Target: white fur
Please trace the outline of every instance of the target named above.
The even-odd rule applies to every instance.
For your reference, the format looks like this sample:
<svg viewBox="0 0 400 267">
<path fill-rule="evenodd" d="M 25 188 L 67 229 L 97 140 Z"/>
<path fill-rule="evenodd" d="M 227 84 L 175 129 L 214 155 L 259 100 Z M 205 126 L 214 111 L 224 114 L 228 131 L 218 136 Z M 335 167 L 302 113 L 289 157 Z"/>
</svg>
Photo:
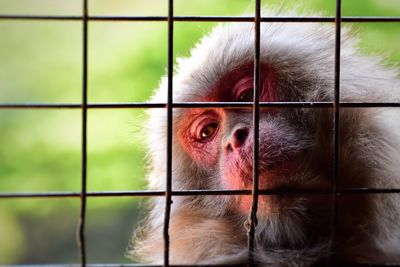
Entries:
<svg viewBox="0 0 400 267">
<path fill-rule="evenodd" d="M 333 101 L 335 37 L 333 24 L 298 23 L 261 23 L 261 61 L 274 67 L 295 90 L 304 91 L 306 101 Z M 373 109 L 343 109 L 341 113 L 341 132 L 346 136 L 341 149 L 341 170 L 349 183 L 361 184 L 365 187 L 400 187 L 400 113 L 397 109 L 377 108 Z M 252 62 L 254 53 L 254 25 L 250 23 L 221 24 L 201 40 L 191 52 L 191 56 L 179 60 L 173 80 L 174 102 L 194 101 L 209 93 L 210 88 L 226 73 L 247 62 Z M 348 240 L 339 245 L 339 254 L 344 260 L 379 263 L 400 261 L 400 197 L 396 195 L 371 195 L 372 206 L 368 216 L 360 225 L 354 225 L 354 236 L 349 236 Z M 397 70 L 382 66 L 378 57 L 360 55 L 357 49 L 357 39 L 350 37 L 347 28 L 342 29 L 340 88 L 341 101 L 373 102 L 378 101 L 400 102 L 400 84 Z M 258 246 L 254 256 L 261 264 L 277 266 L 307 266 L 319 259 L 330 255 L 332 248 L 326 243 L 310 244 L 302 249 L 284 250 L 270 248 L 265 244 L 275 243 L 274 238 L 285 238 L 294 243 L 307 239 L 300 227 L 302 221 L 308 219 L 302 203 L 298 203 L 291 213 L 273 218 L 261 219 L 257 228 Z M 247 258 L 246 244 L 234 236 L 218 245 L 227 247 L 218 250 L 223 254 L 215 255 L 211 251 L 217 243 L 209 237 L 213 233 L 217 239 L 222 234 L 217 228 L 207 230 L 207 234 L 194 232 L 204 226 L 194 222 L 190 227 L 183 222 L 181 227 L 188 227 L 193 230 L 187 238 L 196 242 L 191 247 L 177 246 L 180 251 L 172 251 L 171 258 L 172 263 L 210 263 L 223 262 L 228 263 L 245 262 Z M 166 162 L 166 112 L 162 109 L 151 109 L 150 114 L 148 138 L 149 156 L 148 188 L 152 190 L 165 190 Z M 235 226 L 226 211 L 230 201 L 227 197 L 205 197 L 201 200 L 174 197 L 171 225 L 180 224 L 172 219 L 181 215 L 182 211 L 201 210 L 185 216 L 198 216 L 198 221 L 217 226 L 218 219 L 239 229 L 246 218 L 240 218 Z M 150 214 L 145 226 L 146 233 L 136 243 L 132 253 L 146 261 L 161 263 L 163 258 L 162 236 L 164 200 L 160 198 L 153 202 Z M 207 180 L 212 189 L 218 187 L 218 172 L 208 177 L 196 167 L 189 156 L 182 151 L 178 138 L 173 136 L 173 189 L 198 189 L 202 185 L 198 180 Z M 165 76 L 151 101 L 156 102 L 167 102 L 167 80 Z M 312 174 L 306 171 L 296 176 L 298 180 L 311 181 L 321 179 L 320 174 Z M 176 129 L 183 110 L 174 110 L 174 124 Z M 297 88 L 302 80 L 307 81 L 307 89 Z M 353 223 L 345 220 L 350 215 L 344 214 L 342 223 Z M 358 239 L 363 242 L 353 242 Z"/>
</svg>

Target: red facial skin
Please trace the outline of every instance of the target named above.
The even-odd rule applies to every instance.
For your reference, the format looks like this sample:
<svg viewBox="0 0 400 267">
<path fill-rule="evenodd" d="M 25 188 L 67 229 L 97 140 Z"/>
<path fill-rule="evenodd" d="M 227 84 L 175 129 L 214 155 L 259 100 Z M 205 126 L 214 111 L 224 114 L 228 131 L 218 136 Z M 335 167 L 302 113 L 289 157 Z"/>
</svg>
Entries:
<svg viewBox="0 0 400 267">
<path fill-rule="evenodd" d="M 228 153 L 226 150 L 226 144 L 222 144 L 223 126 L 227 119 L 226 114 L 227 110 L 219 108 L 194 108 L 188 110 L 180 123 L 178 135 L 182 146 L 191 157 L 200 167 L 215 169 L 221 171 L 221 183 L 223 188 L 232 190 L 239 189 L 250 189 L 252 185 L 252 171 L 253 144 L 252 131 L 250 131 L 246 141 L 239 147 Z M 248 99 L 249 93 L 253 91 L 253 68 L 251 63 L 233 71 L 221 79 L 211 90 L 214 94 L 210 95 L 206 98 L 195 101 L 214 102 L 251 102 L 254 100 Z M 260 166 L 259 178 L 259 189 L 265 189 L 275 188 L 278 183 L 276 177 L 284 177 L 295 170 L 295 166 L 289 161 L 287 162 L 279 162 L 279 164 L 267 166 Z M 267 102 L 280 101 L 276 90 L 277 76 L 273 68 L 269 66 L 263 65 L 260 70 L 261 79 L 260 102 Z M 252 200 L 251 196 L 241 196 L 237 199 L 239 205 L 235 205 L 244 213 L 248 213 Z M 275 129 L 267 139 L 273 140 L 275 135 L 278 136 L 285 133 L 279 133 L 279 129 Z M 216 124 L 218 125 L 210 135 L 207 126 Z M 268 200 L 268 196 L 263 196 L 259 198 L 261 205 Z M 263 110 L 273 116 L 277 112 L 272 109 Z M 264 162 L 268 162 L 268 158 L 263 159 L 261 154 L 269 154 L 267 153 L 260 153 L 260 157 Z M 268 147 L 274 149 L 275 144 L 269 144 Z M 205 132 L 208 134 L 206 138 L 202 138 Z M 260 137 L 261 143 L 263 139 L 260 132 Z"/>
<path fill-rule="evenodd" d="M 207 140 L 201 140 L 201 130 L 208 125 L 214 123 L 220 124 L 223 117 L 224 117 L 224 113 L 222 109 L 214 109 L 194 108 L 188 110 L 180 124 L 178 134 L 179 139 L 184 149 L 198 165 L 205 168 L 215 166 L 218 162 L 221 144 L 221 134 L 220 127 L 217 128 L 212 137 Z"/>
<path fill-rule="evenodd" d="M 244 145 L 230 153 L 226 153 L 222 158 L 221 167 L 223 188 L 231 190 L 250 189 L 252 188 L 253 175 L 253 167 L 252 163 L 253 157 L 253 143 L 251 135 Z M 260 164 L 259 171 L 259 189 L 275 189 L 284 184 L 289 178 L 289 176 L 297 171 L 297 165 L 295 160 L 288 155 L 287 161 L 280 162 L 275 165 L 265 167 Z M 252 203 L 252 196 L 248 195 L 243 196 L 239 196 L 236 204 L 243 213 L 247 214 L 251 207 Z M 259 203 L 264 206 L 259 210 L 262 212 L 269 212 L 271 208 L 267 203 L 270 196 L 264 195 L 259 197 Z M 260 161 L 265 161 L 265 157 L 260 153 L 259 157 Z"/>
</svg>

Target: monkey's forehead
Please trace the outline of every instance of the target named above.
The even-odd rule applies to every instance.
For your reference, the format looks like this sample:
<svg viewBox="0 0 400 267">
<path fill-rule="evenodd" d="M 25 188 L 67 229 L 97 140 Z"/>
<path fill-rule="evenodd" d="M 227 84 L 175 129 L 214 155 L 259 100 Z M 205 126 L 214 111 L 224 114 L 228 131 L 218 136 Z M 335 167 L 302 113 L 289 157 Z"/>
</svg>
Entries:
<svg viewBox="0 0 400 267">
<path fill-rule="evenodd" d="M 209 34 L 203 37 L 191 51 L 190 57 L 178 59 L 178 63 L 175 69 L 175 74 L 173 78 L 174 98 L 175 102 L 193 101 L 210 94 L 215 84 L 227 73 L 246 65 L 252 68 L 255 44 L 253 23 L 233 23 L 219 25 Z M 273 66 L 277 69 L 288 72 L 298 72 L 300 68 L 304 68 L 303 72 L 326 74 L 329 79 L 333 68 L 334 52 L 334 29 L 332 25 L 289 23 L 263 23 L 261 27 L 261 41 L 260 56 L 261 62 Z M 156 102 L 166 102 L 167 96 L 167 80 L 165 76 L 152 100 Z"/>
<path fill-rule="evenodd" d="M 272 23 L 266 22 L 261 24 L 260 47 L 260 61 L 276 70 L 277 79 L 288 81 L 295 86 L 297 77 L 304 77 L 309 84 L 321 84 L 328 85 L 323 88 L 310 87 L 302 89 L 307 89 L 310 95 L 317 94 L 331 95 L 333 90 L 335 43 L 335 32 L 334 25 L 330 23 Z M 245 65 L 252 69 L 255 45 L 254 23 L 226 23 L 218 26 L 202 38 L 192 50 L 189 57 L 178 59 L 178 63 L 175 67 L 175 74 L 173 78 L 173 102 L 187 102 L 196 101 L 210 95 L 215 88 L 215 84 L 228 73 Z M 352 96 L 355 90 L 360 96 L 369 94 L 379 86 L 380 93 L 373 92 L 378 101 L 388 100 L 393 93 L 387 92 L 400 84 L 393 84 L 397 80 L 398 70 L 381 67 L 378 58 L 363 56 L 358 53 L 356 45 L 359 39 L 349 36 L 349 28 L 343 27 L 341 33 L 341 80 L 347 81 L 341 85 L 341 96 L 345 99 Z M 159 87 L 152 98 L 153 102 L 167 103 L 168 81 L 167 77 L 163 77 Z M 278 16 L 288 14 L 276 14 L 272 11 L 264 15 Z M 373 78 L 375 83 L 370 83 Z"/>
</svg>

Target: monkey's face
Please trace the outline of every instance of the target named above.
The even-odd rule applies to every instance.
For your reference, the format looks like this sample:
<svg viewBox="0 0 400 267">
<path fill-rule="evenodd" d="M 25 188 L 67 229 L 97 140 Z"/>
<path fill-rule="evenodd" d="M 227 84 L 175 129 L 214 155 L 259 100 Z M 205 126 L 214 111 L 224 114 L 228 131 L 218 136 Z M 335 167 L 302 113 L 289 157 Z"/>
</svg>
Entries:
<svg viewBox="0 0 400 267">
<path fill-rule="evenodd" d="M 252 108 L 173 108 L 172 190 L 231 190 L 252 188 L 253 154 L 258 153 L 259 188 L 269 190 L 292 189 L 293 194 L 258 195 L 257 226 L 255 230 L 255 259 L 261 261 L 259 266 L 310 266 L 314 260 L 333 255 L 346 262 L 350 259 L 363 263 L 387 261 L 393 255 L 398 263 L 399 253 L 392 249 L 400 244 L 398 235 L 393 234 L 398 227 L 399 200 L 389 195 L 381 196 L 370 194 L 363 196 L 342 194 L 334 199 L 333 194 L 304 194 L 298 189 L 331 189 L 334 181 L 338 190 L 345 188 L 370 188 L 399 187 L 399 138 L 393 134 L 398 128 L 398 115 L 384 110 L 340 108 L 339 124 L 335 128 L 340 135 L 333 135 L 333 108 L 309 106 L 305 107 L 280 108 L 276 107 L 260 108 L 258 151 L 255 147 Z M 260 38 L 260 102 L 334 102 L 335 28 L 328 24 L 302 23 L 262 23 Z M 254 23 L 236 23 L 219 26 L 201 40 L 191 52 L 190 57 L 179 60 L 172 80 L 165 77 L 153 98 L 155 103 L 165 103 L 169 84 L 173 83 L 173 102 L 253 102 Z M 199 195 L 193 196 L 173 196 L 170 228 L 173 263 L 216 263 L 227 258 L 229 264 L 235 262 L 239 254 L 245 255 L 241 262 L 247 262 L 246 228 L 252 199 L 251 195 Z M 388 97 L 398 96 L 398 78 L 394 71 L 384 69 L 378 66 L 375 59 L 358 55 L 351 39 L 342 31 L 340 85 L 340 101 L 359 102 L 394 101 Z M 165 150 L 167 141 L 167 113 L 162 109 L 152 109 L 149 126 L 149 154 L 150 162 L 148 178 L 152 189 L 165 190 L 167 160 Z M 163 199 L 156 198 L 150 218 L 149 237 L 144 244 L 148 258 L 154 258 L 154 242 L 159 248 L 158 258 L 162 260 L 163 244 L 161 240 L 163 225 L 162 215 L 165 205 Z M 333 154 L 338 157 L 335 168 L 335 180 L 333 180 Z"/>
<path fill-rule="evenodd" d="M 252 185 L 254 138 L 253 114 L 251 109 L 194 108 L 184 111 L 179 124 L 178 137 L 181 145 L 199 170 L 203 173 L 209 173 L 207 179 L 202 178 L 205 184 L 208 179 L 208 184 L 202 186 L 212 189 L 250 189 Z M 316 180 L 320 185 L 321 179 L 315 179 L 317 166 L 314 158 L 313 145 L 315 141 L 316 129 L 312 126 L 314 117 L 309 110 L 296 111 L 292 109 L 270 108 L 261 108 L 260 112 L 259 129 L 259 189 L 303 188 L 316 187 Z M 253 69 L 252 64 L 246 64 L 229 72 L 212 85 L 211 94 L 205 97 L 199 97 L 191 101 L 242 102 L 253 102 Z M 271 67 L 263 64 L 261 71 L 260 102 L 285 101 L 296 101 L 297 94 L 289 91 L 279 84 L 279 74 Z M 260 213 L 266 215 L 271 212 L 290 206 L 295 199 L 281 196 L 264 196 L 259 197 L 261 206 Z M 251 203 L 251 196 L 239 196 L 233 204 L 232 208 L 244 214 L 248 213 Z"/>
</svg>

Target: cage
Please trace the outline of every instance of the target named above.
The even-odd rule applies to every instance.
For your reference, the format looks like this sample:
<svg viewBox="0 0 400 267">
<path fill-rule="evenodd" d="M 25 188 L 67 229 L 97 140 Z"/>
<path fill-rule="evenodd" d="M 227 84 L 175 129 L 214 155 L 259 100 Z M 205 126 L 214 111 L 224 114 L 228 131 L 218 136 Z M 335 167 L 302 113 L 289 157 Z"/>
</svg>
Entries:
<svg viewBox="0 0 400 267">
<path fill-rule="evenodd" d="M 71 43 L 71 50 L 68 54 L 73 58 L 72 60 L 75 67 L 70 74 L 74 77 L 73 81 L 57 81 L 56 77 L 46 86 L 58 87 L 70 93 L 63 94 L 63 98 L 57 98 L 58 91 L 45 91 L 45 93 L 39 93 L 31 92 L 25 97 L 20 97 L 20 93 L 16 93 L 19 87 L 25 86 L 23 79 L 21 83 L 15 82 L 3 83 L 4 89 L 8 86 L 13 89 L 7 89 L 1 102 L 0 109 L 3 113 L 2 117 L 7 128 L 13 120 L 22 118 L 26 120 L 30 119 L 35 122 L 35 112 L 42 112 L 46 118 L 51 118 L 53 122 L 60 120 L 67 121 L 67 128 L 54 129 L 53 125 L 60 126 L 59 124 L 51 124 L 41 132 L 41 129 L 37 129 L 28 124 L 29 127 L 19 129 L 25 134 L 18 139 L 11 138 L 15 132 L 8 133 L 4 132 L 3 135 L 4 144 L 8 142 L 16 142 L 16 140 L 22 140 L 30 137 L 30 131 L 36 131 L 38 135 L 43 136 L 56 144 L 66 143 L 67 146 L 72 144 L 74 146 L 73 155 L 64 155 L 60 153 L 52 155 L 59 158 L 61 163 L 65 160 L 65 165 L 59 168 L 66 168 L 69 175 L 74 177 L 73 182 L 69 181 L 70 177 L 56 177 L 65 180 L 65 186 L 50 186 L 50 190 L 41 190 L 40 183 L 48 183 L 44 180 L 26 177 L 15 182 L 20 186 L 16 186 L 17 190 L 11 184 L 15 181 L 11 181 L 12 176 L 7 173 L 8 170 L 11 173 L 12 168 L 25 168 L 21 162 L 12 167 L 8 161 L 15 160 L 10 156 L 10 160 L 4 161 L 3 170 L 4 176 L 9 175 L 7 179 L 8 183 L 4 183 L 4 188 L 0 194 L 0 201 L 13 208 L 15 204 L 9 204 L 18 201 L 26 201 L 27 205 L 21 209 L 29 210 L 34 209 L 36 213 L 46 217 L 46 206 L 41 210 L 42 203 L 46 202 L 59 203 L 57 207 L 61 208 L 65 205 L 69 206 L 67 215 L 55 217 L 54 225 L 63 226 L 64 223 L 71 224 L 74 220 L 78 221 L 76 239 L 76 245 L 74 241 L 75 236 L 74 229 L 69 228 L 67 231 L 68 235 L 66 243 L 70 246 L 76 246 L 79 255 L 73 256 L 64 262 L 56 263 L 60 266 L 71 265 L 95 265 L 92 260 L 88 260 L 89 254 L 94 255 L 97 251 L 91 251 L 87 243 L 87 236 L 89 235 L 97 242 L 102 243 L 108 238 L 112 238 L 112 235 L 107 235 L 101 240 L 95 239 L 95 236 L 100 236 L 105 233 L 99 232 L 91 232 L 90 228 L 91 224 L 90 213 L 88 206 L 89 201 L 98 202 L 97 206 L 108 205 L 103 203 L 117 203 L 121 197 L 123 202 L 128 202 L 135 198 L 160 197 L 165 198 L 165 215 L 164 237 L 165 243 L 164 266 L 169 266 L 169 234 L 168 236 L 171 202 L 173 196 L 217 195 L 221 194 L 234 195 L 238 194 L 251 195 L 253 199 L 252 211 L 249 214 L 249 232 L 248 243 L 249 251 L 254 250 L 254 230 L 256 226 L 255 222 L 257 217 L 257 200 L 259 195 L 266 194 L 276 194 L 289 193 L 270 190 L 259 190 L 258 185 L 258 173 L 256 170 L 253 175 L 254 182 L 252 190 L 219 191 L 201 190 L 172 190 L 172 186 L 173 180 L 171 166 L 173 158 L 172 151 L 172 113 L 174 108 L 209 107 L 222 107 L 226 108 L 235 107 L 252 107 L 254 114 L 254 127 L 258 130 L 258 123 L 259 109 L 264 107 L 291 108 L 325 108 L 333 110 L 334 132 L 332 137 L 334 141 L 335 147 L 332 157 L 333 166 L 332 173 L 332 186 L 331 190 L 323 191 L 318 191 L 313 190 L 295 193 L 314 194 L 326 194 L 337 198 L 345 194 L 395 194 L 400 193 L 400 189 L 396 188 L 350 188 L 338 189 L 336 182 L 338 174 L 339 155 L 338 151 L 340 148 L 338 144 L 339 134 L 339 112 L 341 108 L 367 108 L 390 107 L 396 108 L 400 107 L 400 103 L 396 102 L 380 102 L 368 103 L 362 102 L 354 103 L 340 102 L 340 35 L 342 25 L 346 23 L 369 23 L 373 24 L 380 23 L 392 23 L 396 28 L 400 20 L 399 15 L 390 16 L 342 16 L 342 0 L 332 1 L 330 5 L 334 7 L 332 15 L 328 16 L 309 16 L 275 17 L 262 16 L 261 10 L 262 4 L 267 4 L 258 0 L 250 2 L 245 5 L 252 15 L 245 16 L 229 15 L 175 15 L 174 6 L 178 4 L 178 0 L 160 1 L 161 5 L 167 10 L 167 15 L 156 15 L 152 14 L 138 15 L 131 15 L 130 11 L 127 15 L 109 15 L 109 13 L 103 14 L 92 15 L 91 10 L 92 4 L 95 9 L 95 1 L 91 2 L 87 0 L 73 1 L 71 11 L 73 15 L 66 14 L 58 15 L 41 15 L 43 10 L 35 11 L 39 14 L 27 14 L 23 12 L 15 15 L 13 11 L 0 14 L 0 23 L 16 23 L 23 27 L 30 27 L 36 23 L 40 22 L 45 27 L 51 27 L 52 23 L 63 23 L 61 28 L 54 28 L 55 32 L 60 31 L 64 33 L 60 35 L 66 43 L 70 37 L 74 40 L 80 40 L 78 45 L 77 43 Z M 187 23 L 213 23 L 222 22 L 233 23 L 250 22 L 254 23 L 255 33 L 255 42 L 254 46 L 255 52 L 254 64 L 255 90 L 255 96 L 258 95 L 259 86 L 257 82 L 259 76 L 260 48 L 260 23 L 273 23 L 278 21 L 283 22 L 310 23 L 334 23 L 336 31 L 335 56 L 335 62 L 334 85 L 335 97 L 333 102 L 303 102 L 291 103 L 283 102 L 259 103 L 257 96 L 253 103 L 244 104 L 230 103 L 175 103 L 172 98 L 173 90 L 173 69 L 175 57 L 174 54 L 175 49 L 174 36 L 175 32 L 181 30 L 186 33 L 191 31 L 184 28 Z M 91 137 L 95 138 L 93 133 L 89 130 L 94 128 L 93 132 L 102 132 L 115 129 L 122 126 L 120 124 L 104 125 L 100 128 L 93 123 L 93 128 L 90 128 L 90 122 L 89 117 L 94 121 L 101 121 L 104 117 L 109 116 L 108 123 L 127 110 L 143 110 L 152 108 L 165 109 L 168 115 L 168 127 L 167 158 L 169 159 L 167 165 L 166 182 L 167 186 L 165 191 L 154 191 L 121 188 L 117 185 L 107 184 L 107 186 L 103 186 L 95 184 L 90 184 L 92 179 L 95 180 L 96 175 L 102 176 L 105 169 L 99 168 L 93 165 L 93 173 L 91 167 L 91 156 L 96 159 L 96 154 L 89 152 L 96 149 L 91 143 Z M 149 96 L 147 95 L 131 95 L 127 98 L 139 101 L 126 102 L 124 97 L 115 96 L 111 96 L 113 91 L 118 93 L 118 88 L 110 91 L 111 87 L 120 87 L 131 88 L 130 85 L 122 84 L 113 85 L 106 81 L 107 77 L 103 78 L 95 75 L 91 76 L 91 69 L 103 64 L 105 69 L 102 73 L 107 75 L 107 63 L 97 62 L 95 56 L 91 57 L 93 55 L 105 53 L 104 50 L 108 51 L 106 45 L 101 48 L 96 48 L 97 42 L 90 43 L 91 34 L 101 36 L 104 31 L 112 32 L 112 29 L 104 29 L 109 26 L 101 23 L 108 23 L 112 24 L 121 23 L 128 23 L 145 25 L 151 22 L 154 23 L 154 28 L 163 28 L 163 30 L 158 29 L 157 37 L 161 36 L 164 40 L 161 45 L 165 52 L 160 59 L 154 60 L 154 51 L 146 51 L 145 55 L 143 60 L 150 64 L 147 68 L 157 68 L 157 75 L 161 77 L 164 67 L 168 68 L 167 69 L 169 91 L 167 103 L 150 103 L 140 100 Z M 9 246 L 15 250 L 24 242 L 30 242 L 28 238 L 33 238 L 33 240 L 40 240 L 40 233 L 38 233 L 39 237 L 25 236 L 18 234 L 14 236 L 8 236 L 9 239 L 16 239 L 15 244 Z M 38 74 L 37 69 L 41 69 L 41 64 L 46 64 L 51 67 L 56 66 L 54 62 L 47 63 L 43 61 L 39 61 L 29 68 L 21 68 L 26 73 L 30 73 Z M 144 171 L 142 166 L 146 163 L 139 155 L 134 155 L 134 161 L 138 162 L 137 172 L 133 176 L 143 176 Z M 327 262 L 321 263 L 321 266 L 342 266 L 345 264 L 351 266 L 361 266 L 354 263 L 337 263 L 334 255 Z M 47 260 L 40 257 L 46 257 L 45 254 L 41 256 L 39 254 L 39 258 L 33 258 L 32 262 L 24 262 L 24 264 L 51 264 Z M 51 168 L 52 161 L 46 161 L 46 166 L 50 169 L 48 175 L 50 178 L 56 176 L 61 171 L 57 168 Z M 7 53 L 20 53 L 23 55 L 22 49 L 27 49 L 27 46 L 20 46 L 11 51 L 4 51 L 1 55 L 5 57 L 5 62 L 11 62 L 6 60 Z M 33 47 L 31 53 L 47 54 L 46 46 L 40 47 L 41 43 Z M 135 264 L 103 261 L 98 265 L 117 266 L 127 265 L 142 266 Z M 45 221 L 46 228 L 55 230 L 52 234 L 52 238 L 57 239 L 58 227 L 53 228 L 53 222 L 49 221 Z M 44 152 L 50 159 L 52 156 L 51 151 L 40 150 L 41 145 L 40 143 L 32 149 L 38 154 Z M 7 229 L 13 229 L 10 225 L 14 225 L 16 219 L 12 218 L 7 221 L 4 219 L 3 226 Z M 13 151 L 7 151 L 6 148 L 12 150 L 16 148 L 12 145 L 3 147 L 2 155 L 4 158 Z M 105 93 L 101 94 L 95 95 L 89 89 L 95 90 L 95 86 L 102 87 Z M 332 209 L 332 225 L 334 226 L 337 219 L 336 212 L 337 207 L 335 205 Z M 94 110 L 117 112 L 102 115 L 98 113 L 92 115 L 90 112 Z M 115 216 L 125 215 L 133 210 L 125 209 L 122 205 L 120 214 L 115 214 Z M 130 31 L 131 35 L 137 34 L 137 29 L 126 27 L 125 31 Z M 17 39 L 16 43 L 10 42 L 9 48 L 19 42 L 26 42 L 26 39 Z M 258 166 L 258 154 L 254 152 L 254 166 Z M 64 34 L 68 32 L 64 27 L 70 27 L 74 29 L 69 36 Z M 153 81 L 144 86 L 152 88 L 156 85 L 157 81 Z M 140 69 L 134 74 L 146 76 L 146 72 Z M 29 112 L 29 115 L 18 117 L 17 112 Z M 93 214 L 93 220 L 102 220 L 101 216 L 97 214 Z M 26 158 L 20 157 L 19 160 L 34 161 L 36 158 Z M 106 208 L 111 215 L 115 207 L 109 206 Z M 130 154 L 126 150 L 121 149 L 114 153 L 123 153 Z M 41 29 L 34 31 L 34 36 L 40 36 Z M 130 179 L 126 179 L 122 184 L 127 185 L 132 179 L 132 173 Z M 46 98 L 41 98 L 36 96 L 48 94 L 52 97 Z M 258 140 L 258 131 L 254 130 L 254 140 Z M 107 174 L 116 177 L 120 175 L 111 171 Z M 137 188 L 143 186 L 144 182 L 139 179 Z M 51 240 L 42 240 L 50 246 L 53 246 Z M 163 61 L 165 66 L 155 66 L 153 65 Z M 0 262 L 0 264 L 8 264 L 13 261 L 10 256 L 10 261 Z M 98 158 L 107 162 L 107 155 Z M 54 133 L 49 130 L 59 130 L 55 136 L 51 137 Z M 241 12 L 242 5 L 237 4 L 237 9 Z M 249 260 L 249 264 L 252 264 L 253 260 L 250 253 Z M 130 112 L 122 115 L 125 118 L 130 116 Z M 131 169 L 125 170 L 121 174 L 127 174 Z M 60 2 L 52 5 L 59 5 L 64 8 L 63 4 Z M 121 224 L 116 224 L 111 227 L 122 227 Z M 47 1 L 42 1 L 44 6 L 49 5 Z M 68 127 L 72 127 L 75 130 L 71 133 Z M 24 175 L 29 176 L 29 167 Z M 69 87 L 80 88 L 70 91 Z M 183 28 L 176 27 L 177 24 L 182 24 Z M 57 53 L 50 57 L 57 59 Z M 8 213 L 4 212 L 3 218 L 6 218 Z M 110 50 L 116 54 L 119 50 Z M 63 86 L 63 82 L 66 82 L 68 87 Z M 24 146 L 17 147 L 23 151 Z M 257 141 L 255 141 L 255 148 L 258 147 Z M 130 161 L 125 161 L 124 164 L 130 164 Z M 50 77 L 45 75 L 43 79 L 47 79 Z M 139 148 L 139 152 L 143 154 L 143 150 Z M 110 187 L 118 189 L 110 191 Z M 32 227 L 35 223 L 31 223 L 28 227 Z M 19 257 L 18 253 L 14 253 L 15 257 Z M 7 81 L 6 76 L 1 81 Z M 4 40 L 8 39 L 4 33 Z M 117 44 L 116 47 L 121 47 L 121 44 Z M 125 223 L 123 227 L 129 228 Z M 69 134 L 59 135 L 64 132 Z M 2 73 L 8 74 L 6 70 Z M 24 76 L 23 72 L 18 74 Z M 69 113 L 62 113 L 67 110 Z M 135 143 L 140 148 L 140 144 Z M 33 152 L 30 156 L 35 156 Z M 115 200 L 110 202 L 110 198 Z M 75 257 L 75 261 L 70 259 Z M 137 81 L 132 80 L 133 84 Z M 79 54 L 75 51 L 81 51 Z M 106 250 L 111 248 L 105 247 Z M 50 9 L 50 13 L 54 11 Z M 152 41 L 156 41 L 155 37 Z M 335 227 L 333 227 L 333 235 Z M 1 69 L 6 69 L 5 66 Z M 101 140 L 96 142 L 101 143 Z M 60 71 L 63 70 L 61 66 Z M 3 234 L 7 237 L 6 233 Z"/>
</svg>

